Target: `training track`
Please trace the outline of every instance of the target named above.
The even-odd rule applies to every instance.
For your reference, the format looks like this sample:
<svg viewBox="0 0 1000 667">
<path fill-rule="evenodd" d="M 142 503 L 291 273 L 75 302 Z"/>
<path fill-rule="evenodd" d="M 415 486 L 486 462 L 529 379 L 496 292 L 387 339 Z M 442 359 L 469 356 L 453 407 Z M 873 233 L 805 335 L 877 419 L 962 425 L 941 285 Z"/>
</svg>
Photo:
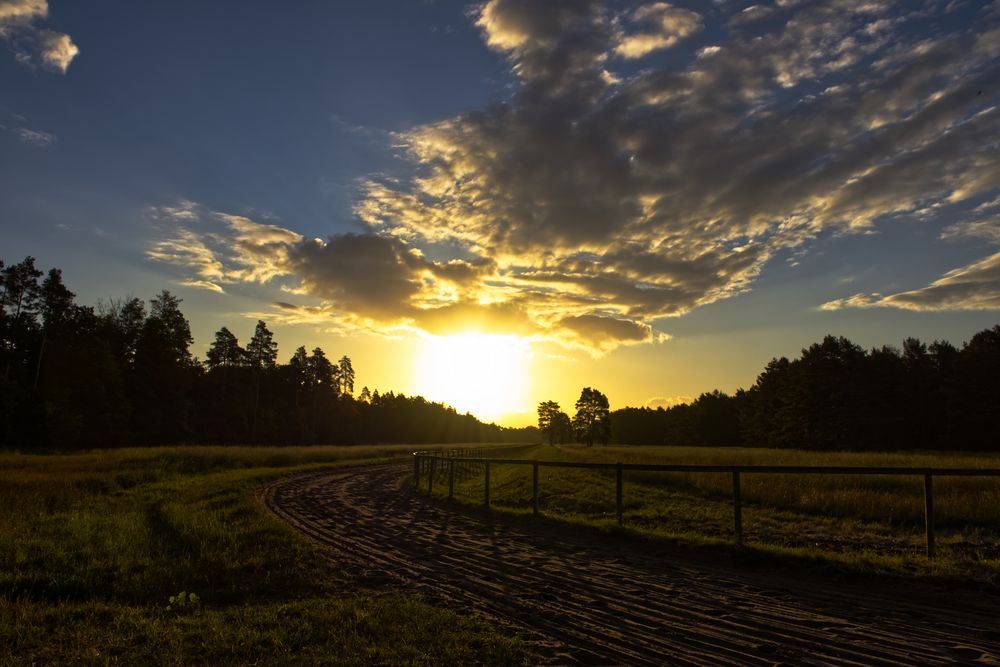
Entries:
<svg viewBox="0 0 1000 667">
<path fill-rule="evenodd" d="M 873 584 L 871 580 L 781 572 L 781 565 L 739 565 L 727 556 L 705 556 L 706 552 L 597 535 L 594 530 L 532 526 L 528 519 L 507 518 L 426 498 L 408 486 L 409 464 L 395 463 L 310 473 L 276 481 L 260 489 L 259 496 L 267 510 L 331 550 L 339 568 L 353 575 L 360 588 L 417 593 L 451 608 L 477 614 L 526 637 L 544 663 L 659 665 L 711 664 L 754 665 L 798 664 L 871 665 L 1000 664 L 1000 596 L 969 590 L 948 590 L 902 581 Z"/>
</svg>

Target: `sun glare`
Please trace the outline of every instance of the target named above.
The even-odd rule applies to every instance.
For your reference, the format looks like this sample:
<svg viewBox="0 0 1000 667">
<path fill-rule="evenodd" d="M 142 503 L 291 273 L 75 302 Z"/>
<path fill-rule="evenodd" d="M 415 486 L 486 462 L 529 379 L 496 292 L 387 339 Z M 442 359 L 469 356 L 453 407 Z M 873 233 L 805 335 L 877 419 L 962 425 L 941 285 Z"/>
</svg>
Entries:
<svg viewBox="0 0 1000 667">
<path fill-rule="evenodd" d="M 415 368 L 414 382 L 419 392 L 429 399 L 452 405 L 460 412 L 469 412 L 488 421 L 507 415 L 526 411 L 525 402 L 528 385 L 529 343 L 517 336 L 476 333 L 463 333 L 449 336 L 428 336 L 424 338 Z"/>
</svg>

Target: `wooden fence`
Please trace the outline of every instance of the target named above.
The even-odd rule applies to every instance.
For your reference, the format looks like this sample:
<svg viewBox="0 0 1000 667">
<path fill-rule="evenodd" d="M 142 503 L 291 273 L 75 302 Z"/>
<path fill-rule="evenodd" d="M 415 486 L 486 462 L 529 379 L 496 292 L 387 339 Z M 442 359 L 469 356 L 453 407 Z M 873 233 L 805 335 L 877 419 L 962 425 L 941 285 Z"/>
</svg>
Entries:
<svg viewBox="0 0 1000 667">
<path fill-rule="evenodd" d="M 534 514 L 539 514 L 539 467 L 602 470 L 613 470 L 616 474 L 616 512 L 618 523 L 622 525 L 623 497 L 623 472 L 719 473 L 731 475 L 734 541 L 738 544 L 743 543 L 741 477 L 750 474 L 859 475 L 911 476 L 924 478 L 924 506 L 927 556 L 932 559 L 935 554 L 934 503 L 933 477 L 1000 477 L 1000 468 L 925 468 L 901 467 L 813 466 L 709 465 L 642 464 L 568 462 L 502 458 L 497 455 L 510 449 L 480 448 L 475 450 L 442 450 L 414 452 L 414 486 L 419 489 L 425 476 L 428 495 L 432 494 L 437 468 L 447 468 L 448 497 L 453 498 L 455 481 L 482 473 L 484 478 L 484 506 L 490 508 L 490 466 L 515 465 L 532 467 L 532 506 Z"/>
</svg>

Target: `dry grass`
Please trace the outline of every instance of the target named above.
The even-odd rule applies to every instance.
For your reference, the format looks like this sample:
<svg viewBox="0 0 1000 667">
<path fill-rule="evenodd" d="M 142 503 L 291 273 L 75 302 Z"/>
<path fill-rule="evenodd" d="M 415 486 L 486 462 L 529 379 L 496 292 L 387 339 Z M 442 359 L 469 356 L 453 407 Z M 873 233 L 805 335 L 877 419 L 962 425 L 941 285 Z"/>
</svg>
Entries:
<svg viewBox="0 0 1000 667">
<path fill-rule="evenodd" d="M 747 548 L 754 552 L 817 559 L 853 570 L 950 577 L 997 584 L 1000 577 L 1000 478 L 937 478 L 935 484 L 938 558 L 929 562 L 924 555 L 923 480 L 919 477 L 746 474 L 742 476 L 743 522 Z M 731 480 L 729 474 L 705 473 L 693 474 L 626 472 L 623 477 L 624 530 L 628 533 L 696 543 L 730 544 L 732 540 Z M 592 462 L 729 465 L 952 467 L 1000 467 L 1000 456 L 931 453 L 909 454 L 824 453 L 744 448 L 540 447 L 517 454 L 524 458 Z M 540 471 L 540 510 L 550 517 L 617 530 L 615 514 L 615 472 L 542 467 Z M 519 513 L 531 512 L 531 468 L 526 466 L 491 466 L 491 500 L 495 509 Z M 479 474 L 457 484 L 456 497 L 463 502 L 479 505 L 483 500 L 483 480 Z M 447 485 L 439 484 L 437 494 L 445 495 Z"/>
</svg>

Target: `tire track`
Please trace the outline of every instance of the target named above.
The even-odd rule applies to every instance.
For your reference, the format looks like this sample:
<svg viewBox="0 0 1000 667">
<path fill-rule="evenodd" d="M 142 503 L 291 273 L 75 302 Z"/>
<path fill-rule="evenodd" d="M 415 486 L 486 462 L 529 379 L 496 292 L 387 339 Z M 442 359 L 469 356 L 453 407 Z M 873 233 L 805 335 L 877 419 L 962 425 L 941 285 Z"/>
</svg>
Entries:
<svg viewBox="0 0 1000 667">
<path fill-rule="evenodd" d="M 264 507 L 309 537 L 333 549 L 341 566 L 356 576 L 361 586 L 398 588 L 492 618 L 528 636 L 545 662 L 586 664 L 771 665 L 782 663 L 848 665 L 1000 664 L 1000 599 L 971 591 L 951 592 L 949 600 L 916 586 L 913 590 L 872 590 L 872 586 L 832 584 L 813 576 L 766 572 L 739 573 L 717 565 L 695 563 L 682 555 L 657 553 L 639 543 L 596 544 L 579 535 L 543 533 L 528 527 L 428 499 L 407 486 L 408 465 L 396 463 L 300 475 L 272 483 L 259 490 Z"/>
</svg>

